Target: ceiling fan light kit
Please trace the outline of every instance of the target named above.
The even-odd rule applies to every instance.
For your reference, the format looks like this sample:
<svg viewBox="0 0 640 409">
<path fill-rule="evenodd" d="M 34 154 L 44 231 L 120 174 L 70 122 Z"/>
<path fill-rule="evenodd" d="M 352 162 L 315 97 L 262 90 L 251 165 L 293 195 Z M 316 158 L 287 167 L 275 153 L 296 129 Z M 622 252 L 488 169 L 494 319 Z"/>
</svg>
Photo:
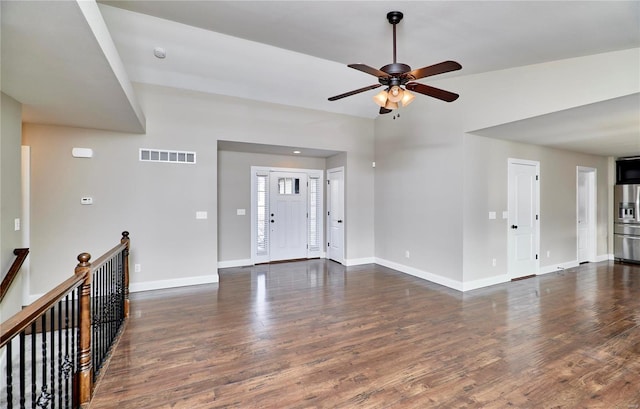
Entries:
<svg viewBox="0 0 640 409">
<path fill-rule="evenodd" d="M 373 97 L 374 102 L 380 106 L 380 114 L 390 113 L 400 105 L 404 107 L 410 104 L 415 98 L 411 91 L 436 98 L 448 102 L 455 101 L 460 95 L 451 92 L 412 81 L 431 76 L 462 69 L 461 65 L 454 61 L 447 61 L 414 70 L 408 64 L 398 63 L 396 57 L 396 25 L 403 19 L 403 13 L 399 11 L 392 11 L 387 14 L 387 19 L 393 27 L 393 63 L 383 66 L 379 70 L 364 64 L 349 64 L 348 67 L 352 68 L 377 77 L 379 83 L 328 98 L 330 102 L 383 86 L 386 88 Z"/>
</svg>

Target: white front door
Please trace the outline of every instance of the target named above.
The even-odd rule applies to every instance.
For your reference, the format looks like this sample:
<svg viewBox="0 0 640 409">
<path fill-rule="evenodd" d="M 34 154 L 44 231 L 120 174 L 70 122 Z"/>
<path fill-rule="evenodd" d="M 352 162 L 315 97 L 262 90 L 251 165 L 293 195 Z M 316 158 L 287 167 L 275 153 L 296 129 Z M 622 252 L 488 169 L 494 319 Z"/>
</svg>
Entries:
<svg viewBox="0 0 640 409">
<path fill-rule="evenodd" d="M 538 213 L 539 203 L 539 162 L 513 159 L 509 159 L 508 165 L 508 273 L 510 278 L 515 278 L 537 274 L 539 265 L 538 256 L 539 243 L 538 238 L 539 217 Z"/>
<path fill-rule="evenodd" d="M 577 172 L 577 234 L 578 262 L 581 263 L 595 260 L 595 255 L 595 194 L 595 169 L 589 168 L 578 167 Z"/>
<path fill-rule="evenodd" d="M 336 168 L 328 171 L 327 179 L 328 181 L 328 201 L 327 224 L 329 226 L 328 239 L 328 258 L 340 263 L 344 263 L 344 228 L 345 224 L 344 209 L 344 168 Z"/>
<path fill-rule="evenodd" d="M 270 242 L 270 257 L 271 261 L 307 258 L 307 175 L 303 173 L 283 172 L 271 172 L 270 177 L 270 205 L 269 210 Z"/>
</svg>

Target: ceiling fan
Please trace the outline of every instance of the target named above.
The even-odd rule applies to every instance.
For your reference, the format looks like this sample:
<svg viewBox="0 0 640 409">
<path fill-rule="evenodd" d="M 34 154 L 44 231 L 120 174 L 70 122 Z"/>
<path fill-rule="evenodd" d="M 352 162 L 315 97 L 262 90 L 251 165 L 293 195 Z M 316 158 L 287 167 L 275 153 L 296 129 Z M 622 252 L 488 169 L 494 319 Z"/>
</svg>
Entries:
<svg viewBox="0 0 640 409">
<path fill-rule="evenodd" d="M 380 114 L 386 114 L 397 108 L 399 103 L 404 107 L 412 102 L 415 96 L 408 91 L 412 91 L 439 99 L 448 102 L 455 101 L 460 95 L 451 92 L 415 82 L 415 80 L 435 75 L 458 70 L 463 67 L 455 61 L 447 61 L 414 70 L 408 65 L 396 62 L 396 25 L 403 19 L 403 13 L 398 11 L 392 11 L 387 14 L 388 22 L 393 25 L 393 63 L 389 64 L 377 69 L 364 64 L 349 64 L 348 67 L 370 74 L 378 78 L 379 84 L 375 84 L 328 98 L 329 101 L 333 101 L 374 89 L 384 85 L 385 89 L 373 97 L 374 101 L 380 106 Z"/>
</svg>

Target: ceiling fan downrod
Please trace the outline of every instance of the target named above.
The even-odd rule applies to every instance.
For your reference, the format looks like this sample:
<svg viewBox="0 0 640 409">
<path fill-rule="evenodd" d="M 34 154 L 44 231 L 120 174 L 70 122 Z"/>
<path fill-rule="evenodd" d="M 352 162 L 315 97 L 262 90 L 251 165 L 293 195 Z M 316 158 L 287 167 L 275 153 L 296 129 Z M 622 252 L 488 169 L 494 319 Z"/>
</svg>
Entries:
<svg viewBox="0 0 640 409">
<path fill-rule="evenodd" d="M 390 24 L 392 24 L 393 28 L 393 63 L 394 65 L 397 61 L 396 54 L 396 25 L 401 21 L 403 17 L 403 13 L 399 11 L 392 11 L 387 14 L 387 18 Z"/>
<path fill-rule="evenodd" d="M 399 11 L 392 11 L 387 14 L 387 18 L 389 22 L 393 27 L 393 62 L 381 68 L 381 72 L 382 71 L 392 76 L 399 75 L 403 74 L 410 71 L 411 67 L 405 64 L 397 63 L 396 31 L 396 26 L 403 18 L 403 13 Z M 393 85 L 399 85 L 397 84 L 390 84 Z"/>
</svg>

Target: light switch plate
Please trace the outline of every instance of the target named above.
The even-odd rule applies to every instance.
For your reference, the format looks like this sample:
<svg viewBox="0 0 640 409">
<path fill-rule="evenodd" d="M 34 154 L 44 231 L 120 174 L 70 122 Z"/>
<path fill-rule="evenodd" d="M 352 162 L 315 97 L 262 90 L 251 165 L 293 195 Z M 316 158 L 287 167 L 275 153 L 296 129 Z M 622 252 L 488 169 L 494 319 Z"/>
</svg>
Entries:
<svg viewBox="0 0 640 409">
<path fill-rule="evenodd" d="M 206 211 L 197 211 L 196 214 L 196 219 L 207 219 L 208 217 L 208 215 Z"/>
<path fill-rule="evenodd" d="M 93 204 L 93 200 L 92 197 L 82 197 L 81 200 L 81 204 L 84 205 L 91 205 Z"/>
<path fill-rule="evenodd" d="M 16 231 L 20 231 L 21 227 L 21 222 L 20 218 L 15 218 L 14 221 L 14 230 Z"/>
<path fill-rule="evenodd" d="M 489 213 L 489 219 L 496 219 L 496 212 L 492 211 L 490 212 Z"/>
<path fill-rule="evenodd" d="M 503 211 L 502 214 L 502 219 L 508 219 L 508 211 Z"/>
<path fill-rule="evenodd" d="M 238 216 L 242 216 L 246 215 L 246 209 L 237 209 L 237 214 Z"/>
</svg>

